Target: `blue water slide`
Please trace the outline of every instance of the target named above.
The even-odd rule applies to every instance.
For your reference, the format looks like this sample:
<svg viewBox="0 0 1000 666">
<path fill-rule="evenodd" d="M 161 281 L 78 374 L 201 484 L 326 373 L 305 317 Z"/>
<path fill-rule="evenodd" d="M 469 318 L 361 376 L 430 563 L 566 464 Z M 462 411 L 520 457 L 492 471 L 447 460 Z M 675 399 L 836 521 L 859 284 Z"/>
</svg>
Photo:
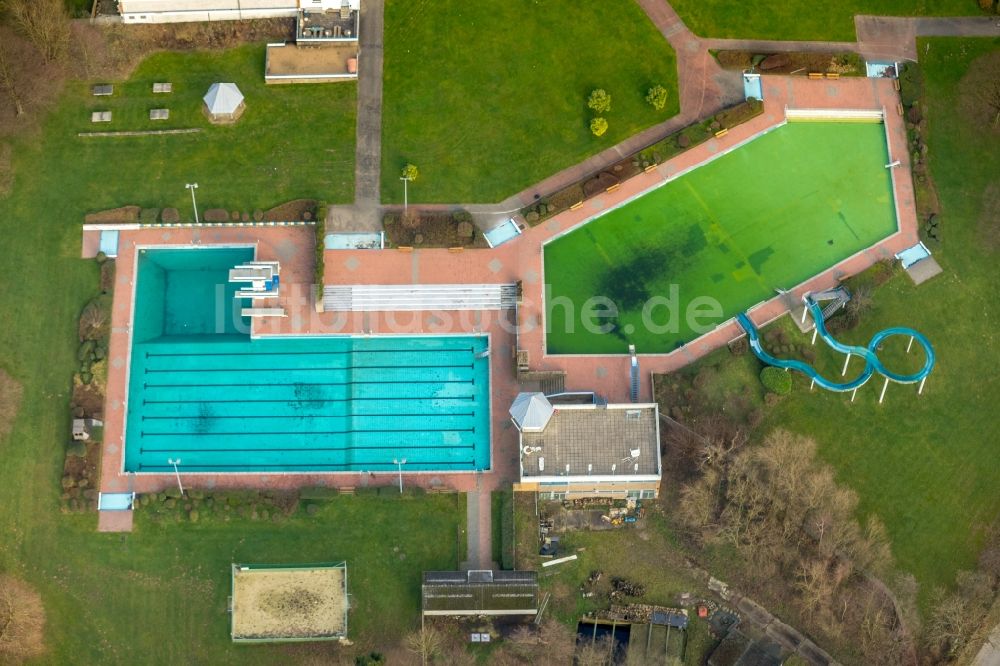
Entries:
<svg viewBox="0 0 1000 666">
<path fill-rule="evenodd" d="M 814 321 L 818 334 L 828 346 L 841 353 L 861 357 L 865 362 L 865 367 L 855 379 L 844 382 L 831 381 L 818 373 L 811 365 L 799 360 L 777 358 L 768 353 L 762 346 L 758 329 L 746 313 L 737 314 L 737 321 L 747 333 L 750 346 L 755 355 L 764 363 L 772 366 L 801 372 L 821 387 L 831 391 L 844 392 L 853 391 L 866 383 L 876 372 L 894 382 L 906 384 L 921 382 L 930 374 L 935 363 L 935 353 L 928 339 L 918 331 L 905 327 L 895 327 L 884 329 L 875 334 L 866 347 L 846 344 L 838 341 L 826 329 L 822 309 L 816 301 L 806 295 L 805 303 Z M 925 362 L 921 369 L 911 374 L 898 373 L 885 368 L 875 351 L 886 338 L 897 336 L 911 336 L 925 351 Z"/>
</svg>

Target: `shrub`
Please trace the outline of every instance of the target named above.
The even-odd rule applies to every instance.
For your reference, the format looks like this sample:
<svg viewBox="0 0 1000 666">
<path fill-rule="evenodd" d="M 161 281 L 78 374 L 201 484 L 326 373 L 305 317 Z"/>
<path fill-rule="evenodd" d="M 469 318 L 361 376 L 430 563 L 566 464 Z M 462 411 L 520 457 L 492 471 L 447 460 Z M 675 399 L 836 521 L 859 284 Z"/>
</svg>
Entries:
<svg viewBox="0 0 1000 666">
<path fill-rule="evenodd" d="M 397 224 L 399 221 L 399 215 L 395 213 L 386 213 L 383 217 L 383 226 L 388 227 Z"/>
<path fill-rule="evenodd" d="M 162 210 L 160 218 L 163 223 L 176 223 L 180 221 L 180 216 L 178 208 L 169 207 Z"/>
<path fill-rule="evenodd" d="M 410 181 L 414 181 L 418 179 L 419 175 L 419 171 L 417 166 L 411 163 L 407 163 L 403 168 L 401 173 L 403 178 Z"/>
<path fill-rule="evenodd" d="M 305 509 L 307 514 L 311 516 L 315 515 L 318 511 L 319 508 L 317 504 L 310 503 L 306 505 Z"/>
<path fill-rule="evenodd" d="M 608 130 L 608 123 L 606 119 L 602 117 L 596 117 L 590 121 L 590 129 L 593 135 L 600 137 Z"/>
<path fill-rule="evenodd" d="M 90 384 L 93 378 L 92 374 L 89 372 L 82 372 L 80 375 L 81 382 L 86 385 Z"/>
<path fill-rule="evenodd" d="M 84 442 L 80 441 L 73 441 L 67 446 L 66 455 L 70 457 L 77 457 L 82 458 L 86 456 L 86 446 Z"/>
<path fill-rule="evenodd" d="M 225 209 L 215 208 L 211 208 L 204 211 L 202 218 L 205 222 L 210 222 L 214 223 L 227 222 L 229 219 L 229 214 Z"/>
<path fill-rule="evenodd" d="M 645 99 L 657 111 L 662 110 L 666 105 L 668 94 L 666 88 L 661 85 L 656 85 L 649 89 Z"/>
<path fill-rule="evenodd" d="M 611 107 L 611 96 L 603 89 L 595 89 L 590 94 L 588 98 L 587 105 L 590 109 L 597 113 L 604 113 L 610 111 Z"/>
<path fill-rule="evenodd" d="M 763 369 L 760 374 L 760 381 L 767 391 L 779 395 L 786 395 L 790 393 L 792 388 L 792 380 L 789 372 L 773 366 L 768 366 Z"/>
<path fill-rule="evenodd" d="M 87 303 L 80 315 L 78 330 L 78 334 L 81 340 L 88 341 L 92 344 L 85 356 L 78 356 L 78 360 L 84 360 L 93 348 L 93 342 L 107 334 L 110 316 L 108 299 L 95 299 Z M 79 353 L 83 353 L 82 345 Z"/>
<path fill-rule="evenodd" d="M 95 341 L 91 339 L 85 339 L 78 348 L 78 361 L 85 362 L 91 359 L 96 345 Z"/>
<path fill-rule="evenodd" d="M 685 134 L 682 134 L 677 137 L 677 144 L 680 148 L 685 149 L 691 146 L 691 140 L 689 136 Z"/>
<path fill-rule="evenodd" d="M 144 224 L 152 224 L 156 222 L 160 214 L 160 210 L 156 208 L 144 208 L 140 210 L 139 221 Z"/>
</svg>

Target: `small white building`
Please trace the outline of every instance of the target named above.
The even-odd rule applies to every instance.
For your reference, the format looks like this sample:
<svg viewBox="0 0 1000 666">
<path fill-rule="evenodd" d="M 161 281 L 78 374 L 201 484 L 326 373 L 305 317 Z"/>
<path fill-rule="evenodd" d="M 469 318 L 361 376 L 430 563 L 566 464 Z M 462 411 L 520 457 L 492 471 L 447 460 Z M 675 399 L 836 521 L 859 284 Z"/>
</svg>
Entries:
<svg viewBox="0 0 1000 666">
<path fill-rule="evenodd" d="M 603 404 L 596 402 L 560 402 L 560 396 L 546 396 L 541 393 L 520 393 L 510 408 L 511 419 L 519 431 L 520 481 L 514 484 L 514 490 L 538 492 L 541 499 L 556 500 L 590 497 L 605 497 L 615 499 L 650 499 L 658 496 L 661 474 L 658 407 L 656 403 Z"/>
<path fill-rule="evenodd" d="M 189 22 L 294 17 L 301 11 L 359 11 L 361 0 L 118 0 L 119 12 L 124 23 L 154 23 Z"/>
</svg>

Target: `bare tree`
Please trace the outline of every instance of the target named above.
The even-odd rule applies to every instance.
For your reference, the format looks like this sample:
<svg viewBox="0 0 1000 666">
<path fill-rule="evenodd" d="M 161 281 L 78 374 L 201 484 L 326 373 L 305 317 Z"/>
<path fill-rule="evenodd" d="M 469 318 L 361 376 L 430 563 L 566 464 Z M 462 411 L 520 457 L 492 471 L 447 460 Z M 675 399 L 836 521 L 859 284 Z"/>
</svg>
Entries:
<svg viewBox="0 0 1000 666">
<path fill-rule="evenodd" d="M 417 631 L 412 632 L 405 637 L 404 643 L 408 651 L 418 656 L 423 666 L 431 663 L 441 655 L 444 641 L 442 635 L 437 630 L 432 627 L 425 627 Z"/>
<path fill-rule="evenodd" d="M 41 653 L 44 648 L 43 635 L 45 616 L 40 596 L 32 588 L 22 581 L 7 575 L 0 575 L 0 662 L 6 663 L 11 662 L 17 663 Z"/>
<path fill-rule="evenodd" d="M 70 22 L 68 14 L 62 0 L 3 0 L 2 7 L 10 17 L 14 26 L 32 42 L 47 63 L 64 59 L 68 53 L 71 40 Z"/>
<path fill-rule="evenodd" d="M 12 58 L 9 45 L 6 40 L 0 39 L 0 86 L 7 94 L 15 110 L 16 115 L 19 117 L 24 115 L 24 105 L 12 64 Z"/>
<path fill-rule="evenodd" d="M 600 639 L 588 643 L 577 649 L 576 655 L 575 659 L 577 666 L 611 666 L 614 662 L 614 658 L 615 642 L 611 635 L 606 635 Z"/>
</svg>

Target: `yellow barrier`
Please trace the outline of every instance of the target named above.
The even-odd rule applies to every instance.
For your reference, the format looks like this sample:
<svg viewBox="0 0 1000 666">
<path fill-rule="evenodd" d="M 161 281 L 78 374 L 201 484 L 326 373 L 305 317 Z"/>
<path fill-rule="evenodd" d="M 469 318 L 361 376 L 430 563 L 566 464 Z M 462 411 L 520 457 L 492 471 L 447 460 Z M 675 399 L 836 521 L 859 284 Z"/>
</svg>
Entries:
<svg viewBox="0 0 1000 666">
<path fill-rule="evenodd" d="M 397 249 L 402 252 L 407 252 L 405 253 L 413 252 L 413 247 L 411 246 L 399 246 Z"/>
<path fill-rule="evenodd" d="M 714 136 L 717 138 L 725 137 L 728 133 L 728 128 L 724 128 L 716 132 Z"/>
<path fill-rule="evenodd" d="M 828 72 L 830 73 L 826 73 L 826 78 L 829 79 L 838 79 L 840 78 L 840 74 L 835 72 Z"/>
<path fill-rule="evenodd" d="M 820 79 L 824 78 L 824 77 L 823 73 L 815 72 L 811 72 L 809 73 L 808 74 L 808 78 L 811 79 Z"/>
<path fill-rule="evenodd" d="M 644 172 L 648 173 L 656 169 L 659 166 L 656 164 L 650 164 L 644 168 Z"/>
<path fill-rule="evenodd" d="M 579 209 L 583 207 L 584 203 L 583 201 L 580 201 L 570 206 L 569 210 L 574 211 Z"/>
<path fill-rule="evenodd" d="M 899 91 L 900 89 L 900 84 L 898 79 L 893 79 L 894 90 Z"/>
<path fill-rule="evenodd" d="M 617 183 L 613 185 L 606 188 L 606 192 L 609 193 L 616 191 L 620 187 L 620 183 Z"/>
<path fill-rule="evenodd" d="M 897 104 L 897 109 L 898 115 L 903 116 L 904 112 L 903 105 L 900 103 Z"/>
<path fill-rule="evenodd" d="M 458 247 L 451 247 L 447 250 L 451 253 L 458 253 L 462 252 L 465 248 L 460 246 Z"/>
</svg>

